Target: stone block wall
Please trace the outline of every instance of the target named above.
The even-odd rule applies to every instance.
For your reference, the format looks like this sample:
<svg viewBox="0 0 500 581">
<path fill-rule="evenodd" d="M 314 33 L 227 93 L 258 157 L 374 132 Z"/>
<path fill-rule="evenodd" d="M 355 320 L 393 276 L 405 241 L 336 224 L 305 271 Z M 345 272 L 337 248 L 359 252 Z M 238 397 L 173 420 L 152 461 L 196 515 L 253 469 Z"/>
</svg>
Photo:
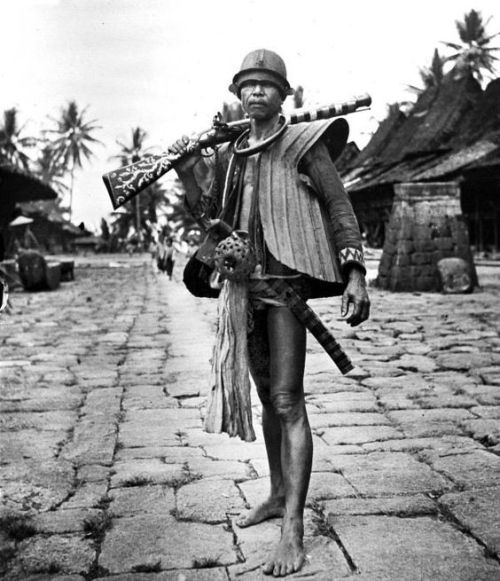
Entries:
<svg viewBox="0 0 500 581">
<path fill-rule="evenodd" d="M 441 291 L 441 284 L 437 266 L 438 261 L 443 258 L 456 257 L 464 259 L 470 268 L 469 276 L 476 287 L 477 277 L 470 248 L 468 232 L 460 206 L 460 188 L 456 182 L 435 182 L 433 183 L 403 183 L 395 185 L 395 193 L 392 211 L 386 233 L 382 257 L 380 262 L 376 285 L 381 288 L 393 291 Z"/>
</svg>

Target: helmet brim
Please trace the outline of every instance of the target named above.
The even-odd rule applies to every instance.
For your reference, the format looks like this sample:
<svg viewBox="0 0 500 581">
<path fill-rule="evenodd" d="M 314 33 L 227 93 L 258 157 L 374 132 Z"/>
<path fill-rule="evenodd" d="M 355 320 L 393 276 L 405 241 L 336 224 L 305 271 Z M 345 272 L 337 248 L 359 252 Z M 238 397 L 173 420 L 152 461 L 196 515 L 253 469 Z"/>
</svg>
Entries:
<svg viewBox="0 0 500 581">
<path fill-rule="evenodd" d="M 233 81 L 228 90 L 239 97 L 240 90 L 242 84 L 248 81 L 259 81 L 271 83 L 276 86 L 285 97 L 293 94 L 294 92 L 287 81 L 282 77 L 269 71 L 261 69 L 248 69 L 238 73 L 233 77 Z"/>
</svg>

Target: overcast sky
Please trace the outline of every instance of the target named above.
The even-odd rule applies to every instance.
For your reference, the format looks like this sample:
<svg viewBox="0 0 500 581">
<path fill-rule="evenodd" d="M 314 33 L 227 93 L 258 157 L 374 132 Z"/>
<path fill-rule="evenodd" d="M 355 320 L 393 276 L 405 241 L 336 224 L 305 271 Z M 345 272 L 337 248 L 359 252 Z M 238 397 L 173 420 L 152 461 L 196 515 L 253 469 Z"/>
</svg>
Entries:
<svg viewBox="0 0 500 581">
<path fill-rule="evenodd" d="M 73 216 L 76 223 L 83 219 L 88 227 L 98 227 L 101 216 L 107 217 L 112 209 L 100 175 L 116 167 L 117 161 L 108 159 L 118 152 L 117 139 L 129 142 L 132 128 L 139 126 L 149 132 L 146 144 L 165 147 L 184 133 L 205 129 L 224 101 L 234 100 L 227 88 L 244 55 L 255 48 L 267 47 L 284 56 L 292 86 L 303 85 L 307 105 L 324 105 L 367 92 L 373 97 L 372 111 L 350 115 L 351 137 L 362 147 L 383 117 L 388 103 L 414 98 L 406 88 L 408 84 L 420 85 L 418 69 L 429 65 L 435 47 L 446 53 L 441 40 L 458 41 L 455 22 L 473 7 L 491 20 L 487 31 L 500 31 L 500 2 L 491 0 L 421 0 L 416 3 L 392 0 L 352 0 L 345 2 L 330 0 L 178 0 L 3 0 L 1 7 L 2 31 L 0 35 L 0 111 L 16 106 L 27 133 L 32 134 L 49 125 L 48 116 L 57 117 L 62 106 L 74 98 L 81 108 L 88 107 L 88 120 L 97 119 L 101 128 L 96 135 L 105 145 L 95 148 L 96 158 L 76 175 Z"/>
</svg>

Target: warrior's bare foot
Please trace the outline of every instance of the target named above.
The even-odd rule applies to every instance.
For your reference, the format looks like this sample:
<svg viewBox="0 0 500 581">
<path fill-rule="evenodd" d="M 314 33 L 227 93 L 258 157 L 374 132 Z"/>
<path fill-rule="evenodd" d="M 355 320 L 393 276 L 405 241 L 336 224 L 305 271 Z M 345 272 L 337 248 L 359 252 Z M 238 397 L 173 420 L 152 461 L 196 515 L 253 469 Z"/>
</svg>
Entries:
<svg viewBox="0 0 500 581">
<path fill-rule="evenodd" d="M 248 513 L 238 519 L 236 523 L 239 527 L 244 528 L 261 522 L 268 519 L 276 517 L 283 516 L 284 510 L 284 497 L 270 497 L 265 501 L 248 511 Z"/>
<path fill-rule="evenodd" d="M 303 524 L 302 519 L 291 519 L 283 523 L 281 540 L 272 558 L 264 565 L 263 570 L 264 574 L 270 575 L 271 574 L 275 577 L 285 576 L 291 574 L 300 570 L 305 560 L 305 555 L 303 545 Z"/>
</svg>

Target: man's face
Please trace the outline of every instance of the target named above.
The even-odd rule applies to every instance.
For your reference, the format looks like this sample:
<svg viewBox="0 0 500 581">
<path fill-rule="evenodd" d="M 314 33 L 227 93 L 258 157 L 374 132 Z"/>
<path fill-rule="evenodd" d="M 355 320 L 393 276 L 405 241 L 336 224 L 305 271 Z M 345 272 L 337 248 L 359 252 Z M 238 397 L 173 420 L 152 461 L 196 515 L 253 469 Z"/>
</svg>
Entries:
<svg viewBox="0 0 500 581">
<path fill-rule="evenodd" d="M 267 81 L 249 80 L 243 83 L 241 87 L 240 97 L 243 109 L 250 117 L 259 120 L 264 120 L 271 119 L 280 112 L 283 101 L 279 90 L 274 84 Z"/>
</svg>

